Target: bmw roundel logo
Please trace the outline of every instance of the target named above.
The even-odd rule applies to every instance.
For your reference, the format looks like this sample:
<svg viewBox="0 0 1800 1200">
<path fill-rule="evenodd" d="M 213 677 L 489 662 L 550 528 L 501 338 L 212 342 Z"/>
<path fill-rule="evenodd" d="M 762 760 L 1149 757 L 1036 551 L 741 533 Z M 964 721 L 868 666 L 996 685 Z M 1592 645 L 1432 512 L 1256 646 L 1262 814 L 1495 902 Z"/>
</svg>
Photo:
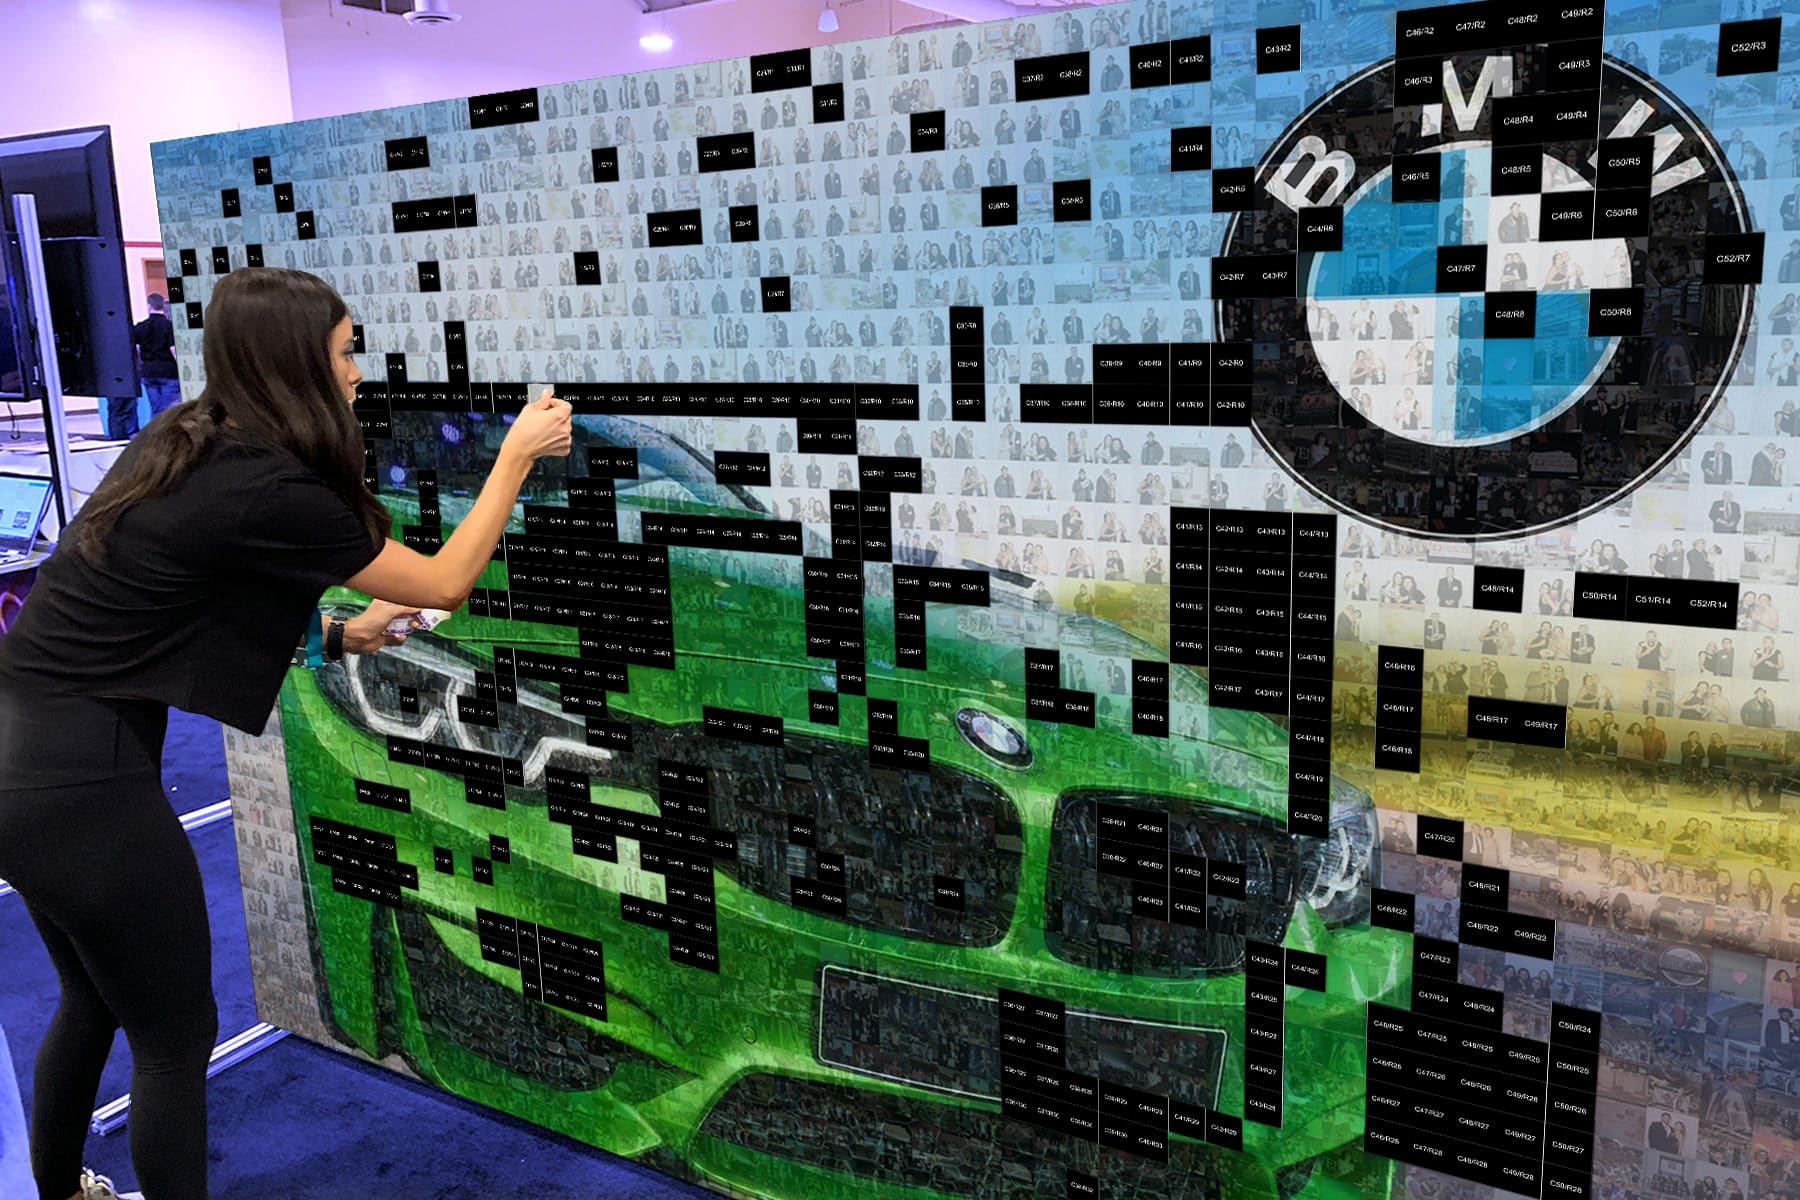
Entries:
<svg viewBox="0 0 1800 1200">
<path fill-rule="evenodd" d="M 966 741 L 993 760 L 1007 766 L 1022 769 L 1031 765 L 1033 755 L 1023 734 L 1014 726 L 1000 717 L 981 709 L 966 707 L 956 711 L 955 720 L 958 729 Z"/>
<path fill-rule="evenodd" d="M 1743 351 L 1762 252 L 1739 187 L 1714 138 L 1678 100 L 1641 71 L 1600 54 L 1598 41 L 1419 59 L 1390 59 L 1352 77 L 1296 119 L 1254 169 L 1252 199 L 1231 216 L 1221 257 L 1224 264 L 1292 263 L 1291 271 L 1236 270 L 1223 277 L 1254 281 L 1239 288 L 1214 286 L 1219 341 L 1255 344 L 1251 423 L 1259 442 L 1310 490 L 1339 510 L 1401 533 L 1469 539 L 1515 536 L 1559 525 L 1618 500 L 1667 464 L 1702 424 Z"/>
</svg>

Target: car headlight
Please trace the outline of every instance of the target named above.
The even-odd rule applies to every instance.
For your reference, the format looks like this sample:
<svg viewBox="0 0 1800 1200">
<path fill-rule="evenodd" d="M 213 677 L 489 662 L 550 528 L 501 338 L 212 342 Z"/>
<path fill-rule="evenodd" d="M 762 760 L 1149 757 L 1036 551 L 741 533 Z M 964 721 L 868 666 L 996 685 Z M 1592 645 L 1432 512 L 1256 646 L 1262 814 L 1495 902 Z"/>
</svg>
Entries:
<svg viewBox="0 0 1800 1200">
<path fill-rule="evenodd" d="M 378 655 L 348 655 L 339 663 L 322 665 L 314 674 L 324 698 L 350 723 L 377 740 L 397 738 L 452 747 L 498 759 L 518 759 L 523 769 L 523 788 L 541 789 L 547 768 L 554 766 L 601 775 L 614 774 L 614 752 L 587 744 L 586 720 L 565 711 L 558 695 L 534 681 L 520 681 L 516 704 L 498 705 L 498 720 L 490 726 L 462 721 L 462 700 L 476 696 L 482 667 L 455 643 L 416 633 L 402 646 L 387 647 Z"/>
<path fill-rule="evenodd" d="M 1301 839 L 1299 895 L 1328 928 L 1366 921 L 1370 913 L 1371 882 L 1374 877 L 1378 852 L 1377 823 L 1373 802 L 1366 791 L 1334 777 L 1331 813 L 1326 837 Z"/>
</svg>

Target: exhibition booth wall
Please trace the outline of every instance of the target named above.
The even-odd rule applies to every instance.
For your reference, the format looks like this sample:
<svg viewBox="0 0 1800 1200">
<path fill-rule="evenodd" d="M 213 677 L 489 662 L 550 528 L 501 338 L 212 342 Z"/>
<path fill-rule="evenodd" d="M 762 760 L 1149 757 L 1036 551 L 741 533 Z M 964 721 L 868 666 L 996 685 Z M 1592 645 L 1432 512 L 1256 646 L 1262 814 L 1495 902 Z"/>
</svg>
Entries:
<svg viewBox="0 0 1800 1200">
<path fill-rule="evenodd" d="M 227 736 L 259 1012 L 272 1023 L 725 1193 L 769 1198 L 1782 1194 L 1796 1169 L 1800 876 L 1792 857 L 1800 543 L 1784 452 L 1795 436 L 1794 249 L 1766 231 L 1800 227 L 1800 140 L 1786 18 L 1682 5 L 1167 5 L 1145 1 L 819 46 L 732 45 L 733 56 L 157 143 L 152 158 L 185 390 L 198 389 L 206 300 L 221 274 L 259 264 L 315 271 L 345 295 L 357 332 L 369 476 L 408 544 L 432 550 L 467 511 L 513 411 L 548 383 L 576 406 L 575 453 L 534 473 L 500 550 L 463 612 L 398 649 L 290 676 L 263 737 Z"/>
</svg>

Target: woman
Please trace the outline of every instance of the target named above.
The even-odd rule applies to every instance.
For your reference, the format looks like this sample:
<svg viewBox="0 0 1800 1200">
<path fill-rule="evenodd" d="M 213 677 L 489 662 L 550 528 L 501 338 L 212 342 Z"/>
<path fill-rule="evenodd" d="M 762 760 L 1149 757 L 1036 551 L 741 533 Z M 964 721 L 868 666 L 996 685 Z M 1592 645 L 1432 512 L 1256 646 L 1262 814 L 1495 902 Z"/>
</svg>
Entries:
<svg viewBox="0 0 1800 1200">
<path fill-rule="evenodd" d="M 1734 879 L 1729 869 L 1717 869 L 1714 873 L 1709 889 L 1703 896 L 1720 905 L 1729 905 L 1733 902 L 1734 892 Z"/>
<path fill-rule="evenodd" d="M 1567 290 L 1577 285 L 1573 282 L 1575 273 L 1571 271 L 1569 254 L 1565 251 L 1558 251 L 1553 256 L 1551 264 L 1542 285 L 1542 290 L 1549 291 Z"/>
<path fill-rule="evenodd" d="M 1749 906 L 1753 911 L 1766 913 L 1772 911 L 1773 887 L 1765 870 L 1759 867 L 1751 869 L 1748 875 L 1746 889 Z"/>
<path fill-rule="evenodd" d="M 1483 629 L 1478 636 L 1479 651 L 1484 655 L 1495 655 L 1499 652 L 1500 638 L 1500 621 L 1492 620 Z"/>
<path fill-rule="evenodd" d="M 1704 682 L 1699 682 L 1678 704 L 1677 715 L 1683 720 L 1701 720 L 1706 719 L 1710 704 L 1709 686 Z"/>
<path fill-rule="evenodd" d="M 160 769 L 168 709 L 175 705 L 253 734 L 262 730 L 302 634 L 319 628 L 318 599 L 339 583 L 395 603 L 374 603 L 358 619 L 329 621 L 326 654 L 369 653 L 405 640 L 385 630 L 422 608 L 460 608 L 489 560 L 535 459 L 570 451 L 570 406 L 547 395 L 518 415 L 475 506 L 435 555 L 424 556 L 387 537 L 391 516 L 363 484 L 364 442 L 351 408 L 361 376 L 352 351 L 352 324 L 343 300 L 319 278 L 290 269 L 239 269 L 218 280 L 204 317 L 205 388 L 197 398 L 160 414 L 126 450 L 65 533 L 0 649 L 0 874 L 18 890 L 57 970 L 62 998 L 37 1059 L 30 1154 L 41 1197 L 112 1195 L 82 1169 L 82 1148 L 114 1032 L 122 1026 L 133 1049 L 131 1152 L 139 1180 L 152 1198 L 206 1196 L 205 1072 L 217 1032 L 207 913 L 195 855 L 162 791 Z"/>
</svg>

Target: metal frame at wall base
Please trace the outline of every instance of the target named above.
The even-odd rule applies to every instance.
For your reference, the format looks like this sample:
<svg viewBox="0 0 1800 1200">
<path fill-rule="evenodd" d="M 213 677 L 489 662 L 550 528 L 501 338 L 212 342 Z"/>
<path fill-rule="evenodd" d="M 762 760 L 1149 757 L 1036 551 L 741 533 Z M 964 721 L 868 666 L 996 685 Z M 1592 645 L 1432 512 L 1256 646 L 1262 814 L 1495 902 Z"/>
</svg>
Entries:
<svg viewBox="0 0 1800 1200">
<path fill-rule="evenodd" d="M 206 1074 L 208 1079 L 289 1037 L 289 1031 L 260 1022 L 254 1026 L 215 1047 L 210 1058 Z M 90 1125 L 90 1132 L 104 1137 L 127 1122 L 131 1100 L 130 1093 L 126 1094 L 94 1111 Z"/>
<path fill-rule="evenodd" d="M 13 207 L 33 331 L 46 436 L 50 474 L 58 515 L 58 534 L 69 525 L 75 515 L 70 483 L 70 471 L 65 404 L 45 269 L 43 248 L 35 194 L 24 193 L 13 196 Z"/>
</svg>

